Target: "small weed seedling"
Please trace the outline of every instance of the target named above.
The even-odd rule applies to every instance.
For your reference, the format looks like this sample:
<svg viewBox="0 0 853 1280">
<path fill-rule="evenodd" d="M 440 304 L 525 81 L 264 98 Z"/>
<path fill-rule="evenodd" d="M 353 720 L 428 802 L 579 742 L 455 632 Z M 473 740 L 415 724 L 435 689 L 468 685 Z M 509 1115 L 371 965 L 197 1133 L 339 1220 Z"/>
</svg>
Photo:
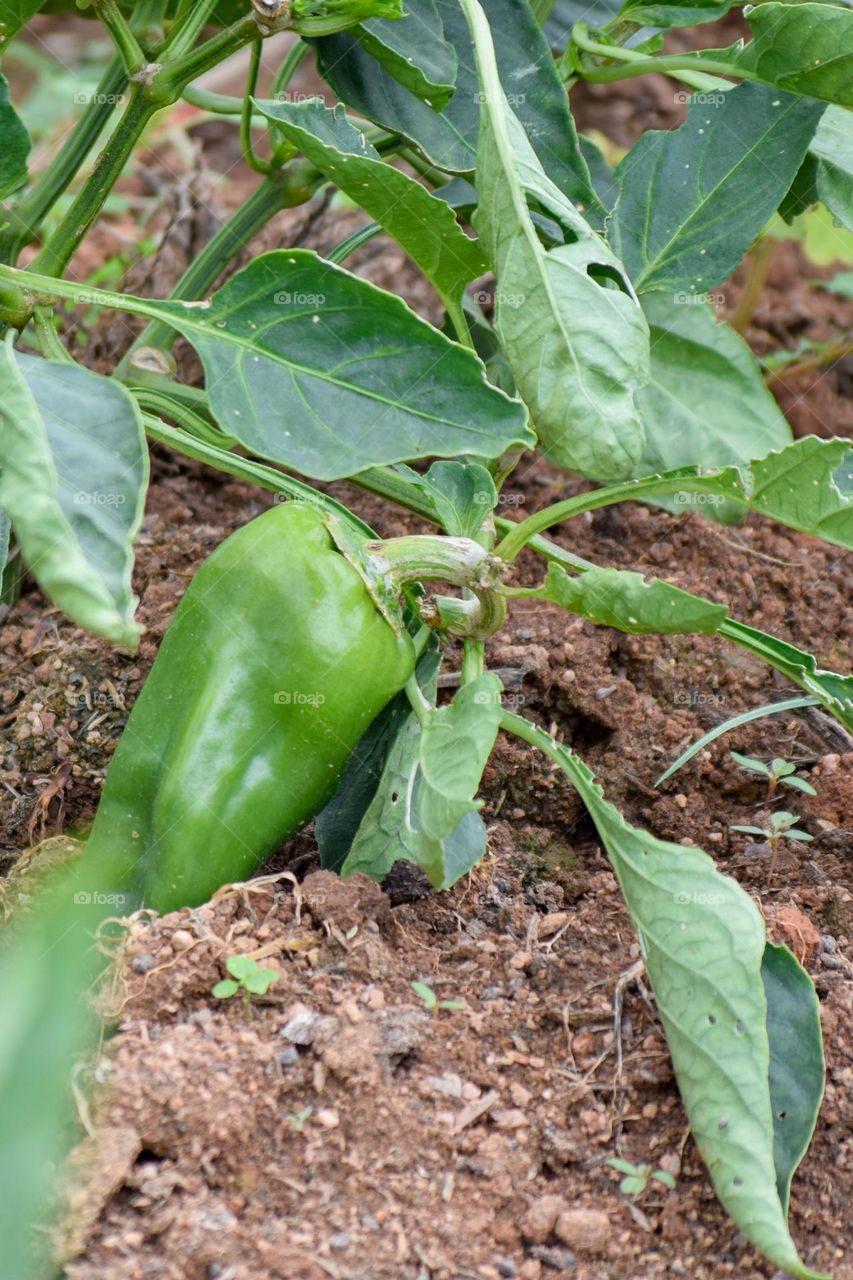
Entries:
<svg viewBox="0 0 853 1280">
<path fill-rule="evenodd" d="M 814 837 L 793 825 L 799 820 L 798 816 L 785 811 L 777 811 L 771 815 L 769 829 L 752 825 L 732 824 L 731 829 L 744 833 L 762 836 L 770 844 L 771 858 L 768 879 L 772 878 L 778 853 L 778 846 L 782 839 L 803 842 L 811 842 Z"/>
<path fill-rule="evenodd" d="M 443 1010 L 459 1010 L 465 1007 L 464 1002 L 456 999 L 443 1000 L 439 1001 L 434 991 L 427 985 L 418 981 L 412 981 L 410 985 L 422 1001 L 425 1008 L 434 1015 L 438 1015 Z"/>
<path fill-rule="evenodd" d="M 623 1194 L 637 1198 L 644 1194 L 648 1187 L 650 1181 L 656 1181 L 670 1190 L 675 1189 L 675 1179 L 672 1174 L 660 1169 L 653 1169 L 651 1165 L 647 1163 L 636 1165 L 628 1161 L 617 1158 L 607 1160 L 608 1165 L 626 1176 L 621 1179 L 619 1186 Z"/>
<path fill-rule="evenodd" d="M 771 799 L 780 784 L 812 796 L 817 794 L 815 788 L 807 781 L 796 773 L 796 765 L 782 758 L 774 758 L 768 766 L 758 759 L 746 756 L 731 750 L 730 755 L 742 768 L 761 775 L 767 779 L 767 800 Z"/>
<path fill-rule="evenodd" d="M 288 1118 L 294 1132 L 301 1133 L 304 1131 L 306 1122 L 313 1113 L 313 1107 L 308 1106 L 292 1112 Z"/>
<path fill-rule="evenodd" d="M 246 955 L 233 955 L 226 960 L 226 967 L 231 977 L 218 982 L 211 991 L 214 996 L 221 999 L 229 999 L 242 990 L 248 1008 L 252 995 L 264 995 L 279 976 L 276 970 L 269 968 L 259 968 L 255 960 Z"/>
</svg>

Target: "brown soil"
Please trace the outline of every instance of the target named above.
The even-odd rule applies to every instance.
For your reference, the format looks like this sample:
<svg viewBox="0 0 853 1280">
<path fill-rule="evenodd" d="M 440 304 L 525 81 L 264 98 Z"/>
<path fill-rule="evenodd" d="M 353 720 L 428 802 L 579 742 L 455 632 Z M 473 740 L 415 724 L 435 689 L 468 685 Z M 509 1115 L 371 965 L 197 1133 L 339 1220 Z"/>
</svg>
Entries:
<svg viewBox="0 0 853 1280">
<path fill-rule="evenodd" d="M 570 785 L 527 748 L 502 738 L 483 781 L 490 850 L 480 868 L 446 895 L 426 894 L 416 877 L 394 874 L 384 891 L 359 878 L 344 883 L 318 871 L 310 830 L 275 855 L 270 879 L 162 920 L 134 922 L 110 1006 L 120 1026 L 94 1066 L 93 1135 L 76 1152 L 72 1223 L 60 1242 L 70 1280 L 450 1280 L 571 1275 L 583 1280 L 669 1276 L 749 1280 L 774 1274 L 722 1213 L 688 1133 L 660 1027 L 637 963 L 638 945 L 593 828 Z M 754 894 L 772 928 L 809 966 L 821 1000 L 828 1065 L 827 1094 L 814 1143 L 794 1186 L 790 1226 L 808 1264 L 848 1280 L 846 1209 L 853 1191 L 850 1017 L 853 1010 L 850 743 L 822 712 L 770 718 L 717 742 L 658 792 L 656 774 L 702 731 L 739 711 L 780 697 L 785 683 L 761 663 L 711 637 L 626 637 L 542 605 L 522 604 L 488 650 L 517 706 L 582 753 L 628 819 L 662 837 L 703 845 Z M 157 448 L 135 575 L 145 633 L 138 654 L 121 653 L 75 629 L 28 584 L 19 608 L 5 621 L 1 659 L 6 781 L 0 824 L 7 865 L 34 839 L 91 817 L 111 752 L 185 584 L 214 545 L 268 504 L 269 497 Z M 555 533 L 567 547 L 598 562 L 643 570 L 730 604 L 733 613 L 814 652 L 825 667 L 847 670 L 853 632 L 849 556 L 759 518 L 732 529 L 629 504 L 582 520 Z M 797 248 L 781 249 L 749 337 L 759 351 L 849 332 L 853 306 L 816 291 Z M 794 759 L 817 788 L 817 797 L 790 796 L 814 842 L 784 852 L 769 887 L 766 856 L 729 829 L 762 813 L 762 788 L 731 763 L 728 749 Z M 177 227 L 157 261 L 134 268 L 128 286 L 163 293 L 209 231 L 210 199 L 197 197 L 205 168 L 227 168 L 223 126 L 208 127 L 183 217 L 164 207 L 156 225 Z M 647 126 L 670 126 L 675 113 L 645 81 L 585 93 L 579 115 L 623 143 Z M 818 371 L 788 390 L 797 429 L 853 436 L 851 380 L 838 368 Z M 339 242 L 360 216 L 336 210 L 279 214 L 252 252 L 303 237 L 316 248 Z M 405 295 L 422 313 L 437 319 L 436 301 L 393 246 L 377 239 L 355 260 L 359 271 Z M 229 953 L 253 953 L 281 974 L 265 999 L 223 1002 L 210 996 Z M 504 493 L 515 510 L 532 510 L 572 491 L 562 473 L 527 457 Z M 675 1192 L 655 1184 L 635 1203 L 622 1196 L 607 1160 L 615 1155 L 676 1173 Z M 418 527 L 411 519 L 342 484 L 334 488 L 385 536 Z M 123 323 L 104 319 L 92 337 L 90 363 L 109 368 L 130 336 Z M 429 1016 L 410 986 L 416 979 L 465 1007 Z M 238 204 L 255 180 L 235 169 L 213 212 Z M 173 157 L 166 132 L 153 139 L 150 168 Z M 113 252 L 120 218 L 87 253 Z M 525 582 L 536 572 L 532 556 L 519 566 Z M 617 1075 L 615 1029 L 621 1039 L 622 1073 Z"/>
</svg>

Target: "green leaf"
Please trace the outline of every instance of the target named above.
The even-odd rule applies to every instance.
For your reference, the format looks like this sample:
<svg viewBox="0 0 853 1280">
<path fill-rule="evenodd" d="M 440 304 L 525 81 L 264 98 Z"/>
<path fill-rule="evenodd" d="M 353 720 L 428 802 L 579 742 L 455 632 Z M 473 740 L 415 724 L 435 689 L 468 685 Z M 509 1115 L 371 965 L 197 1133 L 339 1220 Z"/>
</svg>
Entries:
<svg viewBox="0 0 853 1280">
<path fill-rule="evenodd" d="M 667 3 L 649 3 L 644 0 L 627 0 L 620 11 L 619 18 L 639 25 L 657 28 L 670 28 L 685 27 L 718 20 L 726 14 L 732 6 L 733 0 L 684 0 L 683 4 L 675 0 L 671 0 Z"/>
<path fill-rule="evenodd" d="M 159 301 L 109 294 L 110 305 L 166 322 L 193 343 L 204 365 L 211 409 L 222 428 L 256 453 L 312 477 L 329 480 L 352 475 L 368 467 L 432 455 L 474 454 L 487 458 L 500 455 L 513 442 L 532 443 L 524 406 L 488 384 L 482 363 L 468 350 L 453 343 L 410 310 L 403 301 L 305 249 L 272 251 L 255 259 L 205 303 Z"/>
<path fill-rule="evenodd" d="M 212 996 L 223 999 L 230 998 L 238 992 L 240 988 L 240 984 L 232 979 L 224 979 L 217 983 L 212 989 Z"/>
<path fill-rule="evenodd" d="M 548 567 L 543 596 L 564 608 L 599 624 L 611 626 L 628 633 L 690 633 L 715 634 L 728 614 L 727 607 L 688 593 L 660 579 L 646 580 L 641 573 L 607 568 L 592 568 L 575 577 L 570 577 L 561 566 L 551 563 Z"/>
<path fill-rule="evenodd" d="M 395 238 L 432 283 L 447 305 L 457 304 L 467 283 L 486 270 L 485 258 L 477 243 L 465 234 L 447 203 L 429 193 L 423 185 L 407 174 L 385 163 L 359 130 L 347 121 L 343 108 L 327 109 L 320 98 L 299 102 L 257 102 L 258 109 L 322 172 Z"/>
<path fill-rule="evenodd" d="M 411 987 L 422 1000 L 427 1008 L 434 1008 L 438 1002 L 434 992 L 425 984 L 419 981 L 411 981 Z"/>
<path fill-rule="evenodd" d="M 257 962 L 252 958 L 245 955 L 231 955 L 226 961 L 226 967 L 229 973 L 240 982 L 246 979 L 249 975 L 254 974 L 257 970 Z"/>
<path fill-rule="evenodd" d="M 738 831 L 742 833 L 766 836 L 768 833 L 762 828 L 756 826 L 740 824 L 731 824 L 730 829 Z"/>
<path fill-rule="evenodd" d="M 648 293 L 640 298 L 650 329 L 651 373 L 650 382 L 637 393 L 646 429 L 646 446 L 636 474 L 694 464 L 716 466 L 745 462 L 790 444 L 792 437 L 790 426 L 767 388 L 755 358 L 745 341 L 726 323 L 716 319 L 713 307 L 686 293 L 676 294 L 674 302 L 664 294 Z"/>
<path fill-rule="evenodd" d="M 746 46 L 740 41 L 724 50 L 707 50 L 696 55 L 696 66 L 710 61 L 717 70 L 721 61 L 729 61 L 728 73 L 749 77 L 778 88 L 846 106 L 853 106 L 853 9 L 824 3 L 777 3 L 769 2 L 749 7 L 743 14 L 751 29 L 753 38 Z"/>
<path fill-rule="evenodd" d="M 824 440 L 809 435 L 758 460 L 709 472 L 699 467 L 686 467 L 637 481 L 637 497 L 651 497 L 660 494 L 715 495 L 765 515 L 800 531 L 814 535 L 847 549 L 853 549 L 853 497 L 849 489 L 849 476 L 853 453 L 850 442 L 840 438 Z"/>
<path fill-rule="evenodd" d="M 620 263 L 545 174 L 501 86 L 487 22 L 476 0 L 463 0 L 474 32 L 481 87 L 482 113 L 476 180 L 481 201 L 474 221 L 496 276 L 495 327 L 521 394 L 527 404 L 543 450 L 557 462 L 598 480 L 609 480 L 629 474 L 642 454 L 643 429 L 633 394 L 648 378 L 648 333 L 646 323 Z M 566 242 L 547 251 L 541 244 L 528 208 L 528 197 L 561 227 Z"/>
<path fill-rule="evenodd" d="M 762 965 L 765 948 L 764 924 L 752 898 L 733 880 L 717 871 L 711 858 L 699 849 L 663 841 L 629 824 L 605 798 L 592 773 L 581 760 L 538 729 L 532 734 L 549 756 L 559 762 L 585 802 L 609 856 L 640 939 L 646 967 L 671 1052 L 675 1073 L 694 1137 L 722 1204 L 750 1241 L 790 1275 L 805 1280 L 813 1276 L 797 1255 L 777 1192 L 774 1159 L 774 1131 L 768 1075 L 770 1056 Z"/>
<path fill-rule="evenodd" d="M 0 151 L 0 199 L 4 199 L 23 185 L 27 179 L 27 161 L 30 149 L 30 139 L 26 128 L 12 106 L 9 96 L 8 84 L 4 76 L 0 72 L 0 137 L 2 144 Z"/>
<path fill-rule="evenodd" d="M 419 488 L 429 496 L 443 529 L 448 535 L 474 538 L 480 530 L 486 516 L 497 505 L 498 497 L 493 478 L 485 467 L 475 462 L 438 461 L 432 464 L 424 476 L 418 475 Z"/>
<path fill-rule="evenodd" d="M 767 1000 L 767 1028 L 770 1049 L 769 1080 L 774 1127 L 774 1154 L 778 1195 L 783 1207 L 787 1211 L 792 1176 L 806 1152 L 814 1130 L 824 1089 L 824 1061 L 819 1002 L 809 975 L 786 946 L 777 946 L 768 942 L 765 946 L 761 972 Z"/>
<path fill-rule="evenodd" d="M 436 889 L 447 888 L 479 861 L 485 852 L 486 832 L 480 816 L 469 807 L 455 829 L 448 836 L 434 837 L 425 832 L 420 815 L 421 793 L 426 789 L 429 804 L 436 805 L 420 769 L 421 726 L 414 714 L 410 714 L 387 755 L 380 782 L 359 826 L 341 869 L 342 876 L 362 871 L 377 880 L 383 880 L 396 860 L 406 859 L 422 867 Z"/>
<path fill-rule="evenodd" d="M 455 48 L 445 39 L 441 15 L 434 0 L 418 0 L 417 8 L 397 20 L 367 19 L 354 33 L 360 44 L 392 78 L 436 111 L 444 108 L 454 92 L 458 67 Z"/>
<path fill-rule="evenodd" d="M 266 994 L 272 984 L 277 981 L 280 976 L 276 970 L 264 967 L 256 967 L 253 971 L 246 974 L 242 981 L 243 988 L 251 994 L 262 995 Z"/>
<path fill-rule="evenodd" d="M 133 620 L 136 601 L 131 591 L 132 542 L 141 522 L 148 468 L 147 448 L 136 403 L 121 385 L 78 366 L 15 353 L 10 334 L 0 354 L 0 504 L 10 517 L 27 563 L 45 593 L 78 624 L 117 643 L 134 646 L 141 629 Z"/>
<path fill-rule="evenodd" d="M 743 768 L 751 772 L 757 773 L 768 778 L 770 777 L 770 770 L 761 761 L 744 755 L 735 751 L 730 751 L 730 755 L 733 760 Z"/>
<path fill-rule="evenodd" d="M 853 231 L 853 119 L 849 111 L 837 106 L 829 106 L 819 124 L 810 148 L 810 155 L 817 163 L 816 186 L 817 194 L 830 211 L 835 219 L 848 229 Z"/>
<path fill-rule="evenodd" d="M 458 0 L 436 0 L 447 41 L 455 48 L 458 60 L 456 91 L 447 106 L 439 113 L 401 86 L 372 59 L 349 33 L 317 41 L 318 69 L 342 101 L 382 126 L 411 140 L 439 168 L 463 174 L 475 168 L 479 117 L 479 94 L 471 39 Z M 584 161 L 579 151 L 576 132 L 565 94 L 546 41 L 525 0 L 485 0 L 489 21 L 500 36 L 498 56 L 501 74 L 514 98 L 516 110 L 554 184 L 582 206 L 597 204 Z"/>
<path fill-rule="evenodd" d="M 12 38 L 44 5 L 45 0 L 0 0 L 0 45 L 6 47 Z"/>
<path fill-rule="evenodd" d="M 364 817 L 379 788 L 386 762 L 394 743 L 412 715 L 409 701 L 404 690 L 392 700 L 368 728 L 350 757 L 334 795 L 315 820 L 315 834 L 322 868 L 340 872 Z M 419 684 L 424 689 L 433 689 L 440 662 L 437 641 L 431 640 L 428 648 L 418 661 L 416 671 Z"/>
<path fill-rule="evenodd" d="M 797 776 L 790 776 L 781 778 L 782 785 L 812 796 L 817 794 L 816 789 L 808 782 L 804 779 Z"/>
<path fill-rule="evenodd" d="M 730 91 L 691 100 L 686 123 L 672 132 L 646 132 L 617 167 L 616 176 L 621 192 L 609 229 L 613 243 L 638 291 L 654 290 L 702 293 L 729 277 L 790 188 L 813 137 L 823 105 L 753 84 L 744 84 Z"/>
<path fill-rule="evenodd" d="M 501 681 L 492 673 L 486 673 L 460 689 L 451 703 L 429 713 L 420 731 L 419 762 L 422 778 L 419 796 L 418 816 L 421 828 L 431 838 L 441 840 L 452 835 L 466 814 L 482 808 L 482 802 L 475 800 L 485 766 L 494 747 L 501 718 Z M 444 879 L 443 865 L 436 873 L 436 878 Z"/>
</svg>

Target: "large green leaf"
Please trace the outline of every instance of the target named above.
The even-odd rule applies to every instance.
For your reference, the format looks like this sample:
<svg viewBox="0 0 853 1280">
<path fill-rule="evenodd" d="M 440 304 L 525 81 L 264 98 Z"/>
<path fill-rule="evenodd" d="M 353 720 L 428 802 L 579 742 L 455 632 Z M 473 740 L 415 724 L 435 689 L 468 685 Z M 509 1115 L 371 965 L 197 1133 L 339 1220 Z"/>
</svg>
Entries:
<svg viewBox="0 0 853 1280">
<path fill-rule="evenodd" d="M 629 633 L 692 633 L 715 634 L 728 614 L 727 607 L 686 592 L 660 579 L 646 580 L 641 573 L 600 567 L 591 568 L 576 577 L 570 577 L 562 567 L 550 563 L 542 596 L 565 608 L 599 624 L 611 626 Z"/>
<path fill-rule="evenodd" d="M 30 149 L 30 141 L 28 132 L 12 106 L 9 96 L 8 84 L 4 76 L 0 72 L 0 147 L 0 200 L 5 198 L 25 183 L 27 178 L 27 161 Z"/>
<path fill-rule="evenodd" d="M 781 89 L 845 106 L 853 106 L 853 9 L 825 3 L 781 3 L 769 2 L 749 7 L 743 14 L 751 29 L 753 38 L 747 45 L 740 41 L 726 49 L 702 51 L 696 55 L 695 62 L 700 69 L 706 62 L 711 70 L 744 76 Z"/>
<path fill-rule="evenodd" d="M 853 114 L 848 110 L 832 105 L 826 111 L 819 124 L 810 148 L 810 154 L 817 162 L 816 193 L 837 220 L 849 229 L 853 231 Z"/>
<path fill-rule="evenodd" d="M 132 397 L 121 385 L 81 367 L 15 353 L 10 334 L 0 354 L 0 503 L 10 517 L 28 566 L 45 592 L 73 619 L 88 630 L 122 644 L 135 645 L 140 630 L 133 618 L 136 601 L 131 592 L 132 542 L 141 521 L 147 477 L 148 457 L 140 416 Z"/>
<path fill-rule="evenodd" d="M 701 293 L 725 280 L 732 272 L 792 184 L 824 108 L 821 104 L 754 84 L 744 84 L 709 101 L 692 100 L 686 123 L 675 131 L 645 133 L 617 167 L 620 196 L 609 228 L 612 241 L 637 289 Z"/>
<path fill-rule="evenodd" d="M 258 107 L 306 157 L 398 241 L 449 304 L 457 304 L 466 284 L 486 269 L 486 261 L 477 243 L 465 234 L 447 203 L 431 194 L 416 179 L 384 162 L 360 131 L 348 122 L 343 108 L 328 109 L 320 98 L 299 102 L 258 102 Z"/>
<path fill-rule="evenodd" d="M 486 458 L 499 456 L 511 443 L 532 444 L 524 406 L 487 383 L 483 365 L 470 351 L 454 343 L 416 315 L 399 299 L 305 249 L 274 251 L 258 257 L 206 302 L 155 301 L 100 291 L 102 303 L 167 323 L 192 342 L 202 359 L 211 409 L 222 429 L 256 453 L 311 476 L 328 480 L 348 476 L 371 466 L 422 457 L 470 454 Z M 52 287 L 59 296 L 74 296 L 76 289 L 58 280 Z"/>
<path fill-rule="evenodd" d="M 438 113 L 388 75 L 348 32 L 317 41 L 318 69 L 341 100 L 379 124 L 414 141 L 436 166 L 454 172 L 468 172 L 475 168 L 479 113 L 479 94 L 472 43 L 458 0 L 436 0 L 443 24 L 445 38 L 456 48 L 458 62 L 456 91 L 444 110 Z M 585 163 L 579 151 L 576 131 L 549 47 L 525 0 L 485 0 L 489 20 L 500 36 L 498 52 L 500 71 L 516 110 L 555 186 L 582 206 L 597 205 Z"/>
<path fill-rule="evenodd" d="M 769 1081 L 774 1128 L 774 1160 L 777 1177 L 777 1192 L 783 1208 L 787 1211 L 792 1176 L 809 1147 L 823 1095 L 824 1079 L 824 1061 L 819 1002 L 809 975 L 787 948 L 766 943 L 761 972 L 767 1000 L 767 1028 L 770 1048 Z"/>
<path fill-rule="evenodd" d="M 477 170 L 480 203 L 474 221 L 496 276 L 495 328 L 545 452 L 560 463 L 595 479 L 608 480 L 629 474 L 643 452 L 643 428 L 633 394 L 648 378 L 648 331 L 642 312 L 618 260 L 545 174 L 518 119 L 509 106 L 500 81 L 488 24 L 476 0 L 463 0 L 474 33 L 481 87 L 482 113 Z M 564 243 L 547 250 L 541 243 L 528 207 L 529 198 L 564 231 Z"/>
<path fill-rule="evenodd" d="M 716 466 L 745 462 L 784 447 L 793 440 L 790 427 L 765 383 L 757 363 L 747 344 L 727 323 L 717 320 L 713 307 L 686 293 L 676 303 L 666 294 L 648 293 L 640 298 L 650 328 L 651 378 L 638 394 L 646 431 L 646 447 L 636 474 L 693 464 Z"/>
<path fill-rule="evenodd" d="M 455 48 L 445 39 L 442 18 L 435 0 L 418 0 L 417 7 L 396 20 L 368 18 L 354 32 L 362 47 L 375 58 L 391 77 L 434 109 L 443 109 L 454 92 L 458 67 Z"/>
<path fill-rule="evenodd" d="M 666 842 L 630 825 L 607 800 L 587 765 L 540 730 L 522 721 L 525 736 L 560 764 L 584 800 L 610 858 L 641 943 L 645 964 L 670 1048 L 675 1073 L 693 1135 L 722 1204 L 749 1240 L 792 1276 L 805 1280 L 814 1276 L 797 1255 L 777 1191 L 769 1072 L 770 1058 L 766 1000 L 761 969 L 765 946 L 764 923 L 752 899 L 735 881 L 718 873 L 711 858 L 700 849 Z"/>
</svg>

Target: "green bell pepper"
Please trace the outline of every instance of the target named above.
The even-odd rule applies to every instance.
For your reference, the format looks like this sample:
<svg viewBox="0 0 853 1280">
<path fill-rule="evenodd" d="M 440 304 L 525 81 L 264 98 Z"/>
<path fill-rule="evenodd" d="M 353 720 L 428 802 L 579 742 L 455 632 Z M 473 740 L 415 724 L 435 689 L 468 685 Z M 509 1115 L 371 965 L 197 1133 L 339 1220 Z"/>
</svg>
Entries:
<svg viewBox="0 0 853 1280">
<path fill-rule="evenodd" d="M 105 870 L 119 861 L 131 900 L 163 912 L 204 902 L 221 884 L 246 878 L 282 842 L 315 815 L 330 798 L 345 763 L 367 727 L 414 671 L 414 650 L 408 634 L 398 634 L 379 612 L 356 569 L 336 548 L 315 507 L 290 502 L 272 509 L 231 535 L 200 568 L 182 600 L 114 754 L 86 852 L 85 860 L 102 859 Z"/>
</svg>

